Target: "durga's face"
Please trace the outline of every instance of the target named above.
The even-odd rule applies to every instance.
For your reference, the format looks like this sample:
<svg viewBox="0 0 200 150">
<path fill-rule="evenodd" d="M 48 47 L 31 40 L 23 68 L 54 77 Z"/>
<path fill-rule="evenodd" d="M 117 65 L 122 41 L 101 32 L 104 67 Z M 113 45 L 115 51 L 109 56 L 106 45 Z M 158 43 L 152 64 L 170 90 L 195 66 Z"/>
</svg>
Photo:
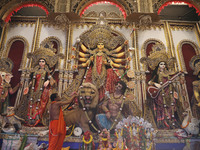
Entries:
<svg viewBox="0 0 200 150">
<path fill-rule="evenodd" d="M 98 43 L 97 46 L 98 49 L 102 50 L 104 48 L 104 44 L 102 43 Z"/>
</svg>

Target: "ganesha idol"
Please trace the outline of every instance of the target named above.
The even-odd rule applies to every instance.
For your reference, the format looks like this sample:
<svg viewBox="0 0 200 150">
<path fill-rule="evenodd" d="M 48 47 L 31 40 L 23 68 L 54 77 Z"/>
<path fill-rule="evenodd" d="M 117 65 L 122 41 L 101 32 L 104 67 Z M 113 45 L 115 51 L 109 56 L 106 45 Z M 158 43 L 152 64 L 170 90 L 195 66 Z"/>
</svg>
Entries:
<svg viewBox="0 0 200 150">
<path fill-rule="evenodd" d="M 20 85 L 19 83 L 13 88 L 12 88 L 10 83 L 11 79 L 13 76 L 11 71 L 12 71 L 13 66 L 13 62 L 8 58 L 4 58 L 0 60 L 0 94 L 1 92 L 0 97 L 0 113 L 3 117 L 4 116 L 7 114 L 7 108 L 10 104 L 9 98 L 9 94 L 11 95 L 15 93 L 18 89 Z"/>
</svg>

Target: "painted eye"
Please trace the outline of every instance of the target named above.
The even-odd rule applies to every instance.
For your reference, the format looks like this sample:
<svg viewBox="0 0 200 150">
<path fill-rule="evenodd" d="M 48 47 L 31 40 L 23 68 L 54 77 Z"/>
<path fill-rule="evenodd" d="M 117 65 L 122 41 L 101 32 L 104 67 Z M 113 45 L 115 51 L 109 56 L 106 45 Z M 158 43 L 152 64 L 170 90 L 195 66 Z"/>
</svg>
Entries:
<svg viewBox="0 0 200 150">
<path fill-rule="evenodd" d="M 91 94 L 95 94 L 95 92 L 93 91 L 91 91 Z"/>
<path fill-rule="evenodd" d="M 81 91 L 81 93 L 85 93 L 85 91 Z"/>
</svg>

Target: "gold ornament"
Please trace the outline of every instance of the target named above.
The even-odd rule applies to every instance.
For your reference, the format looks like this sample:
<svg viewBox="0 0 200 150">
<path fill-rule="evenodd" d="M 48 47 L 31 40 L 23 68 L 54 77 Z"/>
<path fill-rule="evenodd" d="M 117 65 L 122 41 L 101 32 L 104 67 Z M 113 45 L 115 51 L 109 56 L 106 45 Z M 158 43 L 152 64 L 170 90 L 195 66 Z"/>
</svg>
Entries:
<svg viewBox="0 0 200 150">
<path fill-rule="evenodd" d="M 193 74 L 195 75 L 199 75 L 198 74 L 200 71 L 200 55 L 196 55 L 192 57 L 189 63 L 190 66 L 192 70 L 194 70 Z"/>
<path fill-rule="evenodd" d="M 127 84 L 128 88 L 133 89 L 134 89 L 135 85 L 135 82 L 134 81 L 131 81 L 127 82 Z"/>
<path fill-rule="evenodd" d="M 177 60 L 173 57 L 169 58 L 169 57 L 166 51 L 164 46 L 159 43 L 154 43 L 156 44 L 152 46 L 152 51 L 151 51 L 149 56 L 147 57 L 142 57 L 140 60 L 140 62 L 146 64 L 153 70 L 157 67 L 160 62 L 165 62 L 167 65 L 168 69 L 174 68 L 174 64 L 176 61 Z"/>
<path fill-rule="evenodd" d="M 56 64 L 59 58 L 63 59 L 64 57 L 65 56 L 61 53 L 57 54 L 55 54 L 55 49 L 51 48 L 47 48 L 41 47 L 39 48 L 35 51 L 32 53 L 28 53 L 27 56 L 29 59 L 32 58 L 33 67 L 36 67 L 34 66 L 38 65 L 38 63 L 40 59 L 44 59 L 51 69 L 55 64 Z"/>
<path fill-rule="evenodd" d="M 13 64 L 12 60 L 8 58 L 3 58 L 1 59 L 0 60 L 0 71 L 12 74 Z"/>
<path fill-rule="evenodd" d="M 134 78 L 135 76 L 134 71 L 132 70 L 128 70 L 127 75 L 129 78 Z"/>
<path fill-rule="evenodd" d="M 93 140 L 93 136 L 91 134 L 90 137 L 89 141 L 87 141 L 85 140 L 85 136 L 83 136 L 83 139 L 82 139 L 85 144 L 90 144 Z"/>
<path fill-rule="evenodd" d="M 108 26 L 103 25 L 95 25 L 88 31 L 84 34 L 80 36 L 81 41 L 90 49 L 94 49 L 98 43 L 104 43 L 104 46 L 109 49 L 113 49 L 117 47 L 118 45 L 122 45 L 123 44 L 125 40 L 120 36 L 116 36 L 117 34 L 115 31 Z"/>
</svg>

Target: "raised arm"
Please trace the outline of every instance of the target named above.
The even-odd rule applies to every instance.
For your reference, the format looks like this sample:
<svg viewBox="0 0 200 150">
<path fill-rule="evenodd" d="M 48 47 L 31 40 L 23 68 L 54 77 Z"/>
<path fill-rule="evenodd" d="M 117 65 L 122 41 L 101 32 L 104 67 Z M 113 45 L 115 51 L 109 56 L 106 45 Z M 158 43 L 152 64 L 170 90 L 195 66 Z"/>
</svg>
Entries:
<svg viewBox="0 0 200 150">
<path fill-rule="evenodd" d="M 56 103 L 60 106 L 66 105 L 71 103 L 77 95 L 76 94 L 74 95 L 69 99 L 61 101 L 59 101 Z"/>
<path fill-rule="evenodd" d="M 18 89 L 21 83 L 19 83 L 13 88 L 9 87 L 9 92 L 10 94 L 14 94 Z"/>
<path fill-rule="evenodd" d="M 87 63 L 83 63 L 77 66 L 81 67 L 86 67 L 90 65 L 91 60 L 89 59 L 85 62 Z"/>
<path fill-rule="evenodd" d="M 81 42 L 81 47 L 84 52 L 88 52 L 88 50 Z"/>
<path fill-rule="evenodd" d="M 108 101 L 109 100 L 107 100 L 103 102 L 102 107 L 102 108 L 105 113 L 109 111 L 108 107 L 107 109 Z"/>
<path fill-rule="evenodd" d="M 122 45 L 118 47 L 114 50 L 111 51 L 112 54 L 117 53 L 122 50 L 122 49 L 124 46 L 125 45 L 129 44 L 128 43 L 127 39 L 124 43 L 123 45 L 122 43 Z"/>
</svg>

